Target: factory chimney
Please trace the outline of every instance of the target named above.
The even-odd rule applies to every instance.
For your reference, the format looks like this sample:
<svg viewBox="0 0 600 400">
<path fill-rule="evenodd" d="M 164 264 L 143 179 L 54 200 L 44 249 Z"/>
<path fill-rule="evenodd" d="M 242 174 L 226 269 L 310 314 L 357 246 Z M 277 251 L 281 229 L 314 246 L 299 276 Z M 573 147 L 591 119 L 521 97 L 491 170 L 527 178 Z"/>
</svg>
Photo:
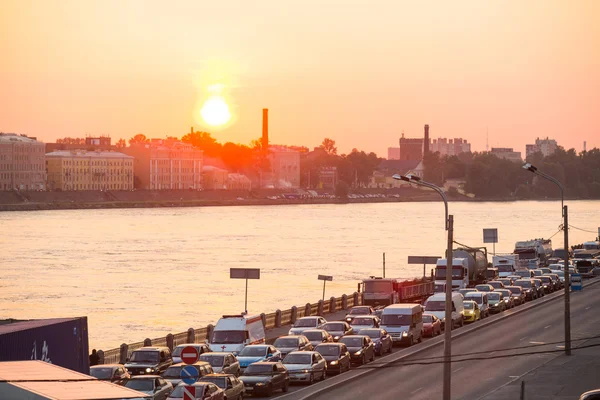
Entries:
<svg viewBox="0 0 600 400">
<path fill-rule="evenodd" d="M 268 109 L 264 107 L 263 111 L 262 128 L 262 138 L 261 142 L 263 151 L 267 153 L 269 143 L 268 136 Z"/>
<path fill-rule="evenodd" d="M 429 135 L 429 126 L 430 125 L 426 124 L 424 126 L 424 132 L 423 151 L 423 156 L 424 156 L 429 153 L 429 146 L 430 142 Z"/>
<path fill-rule="evenodd" d="M 584 141 L 583 144 L 583 151 L 586 152 L 586 141 Z"/>
</svg>

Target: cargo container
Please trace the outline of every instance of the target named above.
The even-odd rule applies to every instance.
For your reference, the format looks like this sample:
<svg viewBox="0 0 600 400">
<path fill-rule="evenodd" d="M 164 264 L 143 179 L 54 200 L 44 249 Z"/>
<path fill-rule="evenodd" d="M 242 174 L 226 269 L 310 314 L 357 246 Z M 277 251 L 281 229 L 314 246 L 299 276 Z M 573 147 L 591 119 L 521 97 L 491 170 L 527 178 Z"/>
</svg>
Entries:
<svg viewBox="0 0 600 400">
<path fill-rule="evenodd" d="M 78 317 L 76 318 L 66 318 L 31 320 L 0 324 L 0 361 L 40 360 L 89 375 L 89 353 L 87 317 Z"/>
</svg>

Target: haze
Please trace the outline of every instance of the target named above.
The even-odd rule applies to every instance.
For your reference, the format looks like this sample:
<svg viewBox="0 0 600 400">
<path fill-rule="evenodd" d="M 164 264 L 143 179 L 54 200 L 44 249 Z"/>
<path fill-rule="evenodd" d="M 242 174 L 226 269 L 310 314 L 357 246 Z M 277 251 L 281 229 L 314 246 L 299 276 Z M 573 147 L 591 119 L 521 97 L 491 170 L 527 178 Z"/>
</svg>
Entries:
<svg viewBox="0 0 600 400">
<path fill-rule="evenodd" d="M 270 134 L 273 143 L 318 146 L 325 136 L 336 140 L 341 153 L 356 147 L 385 157 L 387 147 L 396 145 L 402 130 L 409 137 L 420 137 L 424 123 L 431 124 L 431 137 L 464 137 L 472 143 L 473 150 L 485 150 L 487 127 L 490 146 L 511 147 L 525 154 L 525 144 L 547 135 L 566 148 L 600 147 L 600 1 L 541 0 L 425 2 L 403 1 L 252 1 L 180 1 L 168 3 L 155 1 L 0 1 L 0 131 L 28 134 L 47 142 L 63 137 L 108 134 L 115 140 L 143 133 L 148 137 L 182 136 L 192 127 L 209 130 L 219 140 L 247 143 L 261 135 L 261 108 L 270 108 Z M 235 120 L 220 130 L 203 126 L 199 118 L 199 102 L 206 97 L 208 85 L 223 84 Z"/>
</svg>

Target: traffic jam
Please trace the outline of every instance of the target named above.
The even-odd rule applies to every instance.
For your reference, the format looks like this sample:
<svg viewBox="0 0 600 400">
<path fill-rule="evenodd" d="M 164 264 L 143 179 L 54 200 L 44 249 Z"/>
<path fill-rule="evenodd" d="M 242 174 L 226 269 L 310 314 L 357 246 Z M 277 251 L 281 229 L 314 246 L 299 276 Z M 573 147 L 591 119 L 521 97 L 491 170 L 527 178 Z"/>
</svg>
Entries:
<svg viewBox="0 0 600 400">
<path fill-rule="evenodd" d="M 171 351 L 168 347 L 143 347 L 132 352 L 125 364 L 99 365 L 90 368 L 92 376 L 119 384 L 146 394 L 145 400 L 188 399 L 217 399 L 240 400 L 250 395 L 264 397 L 287 392 L 291 385 L 309 385 L 369 363 L 392 352 L 396 346 L 408 347 L 443 333 L 448 325 L 453 330 L 527 303 L 564 288 L 564 261 L 548 257 L 542 266 L 532 263 L 512 254 L 494 257 L 493 263 L 487 264 L 487 254 L 480 248 L 460 248 L 453 251 L 452 271 L 451 320 L 445 320 L 446 298 L 446 259 L 437 259 L 434 280 L 420 283 L 408 283 L 393 279 L 372 277 L 361 282 L 363 305 L 351 307 L 342 320 L 328 321 L 322 316 L 307 316 L 297 319 L 286 334 L 268 344 L 261 316 L 225 315 L 216 324 L 210 338 L 204 343 L 181 344 Z M 586 248 L 586 264 L 591 261 L 594 270 L 592 276 L 600 269 L 600 244 L 594 257 L 587 258 L 593 252 Z M 573 277 L 571 289 L 575 290 L 579 275 L 575 258 L 569 269 Z M 424 288 L 432 288 L 427 297 L 422 297 Z M 416 299 L 421 294 L 421 301 L 407 302 L 411 297 Z"/>
</svg>

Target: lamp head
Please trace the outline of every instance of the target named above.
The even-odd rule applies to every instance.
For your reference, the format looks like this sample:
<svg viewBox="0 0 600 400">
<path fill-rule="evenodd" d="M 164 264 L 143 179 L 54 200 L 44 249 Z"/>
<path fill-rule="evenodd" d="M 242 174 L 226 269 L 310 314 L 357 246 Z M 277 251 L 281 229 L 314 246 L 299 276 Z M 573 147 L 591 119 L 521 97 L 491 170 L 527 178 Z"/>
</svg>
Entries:
<svg viewBox="0 0 600 400">
<path fill-rule="evenodd" d="M 535 173 L 537 170 L 537 168 L 530 163 L 525 163 L 522 168 L 530 171 L 531 172 Z"/>
<path fill-rule="evenodd" d="M 421 179 L 419 176 L 411 174 L 408 174 L 406 175 L 409 180 L 418 182 L 422 180 Z"/>
<path fill-rule="evenodd" d="M 402 180 L 408 182 L 410 182 L 410 177 L 402 175 L 396 174 L 394 174 L 392 178 L 396 180 Z"/>
</svg>

